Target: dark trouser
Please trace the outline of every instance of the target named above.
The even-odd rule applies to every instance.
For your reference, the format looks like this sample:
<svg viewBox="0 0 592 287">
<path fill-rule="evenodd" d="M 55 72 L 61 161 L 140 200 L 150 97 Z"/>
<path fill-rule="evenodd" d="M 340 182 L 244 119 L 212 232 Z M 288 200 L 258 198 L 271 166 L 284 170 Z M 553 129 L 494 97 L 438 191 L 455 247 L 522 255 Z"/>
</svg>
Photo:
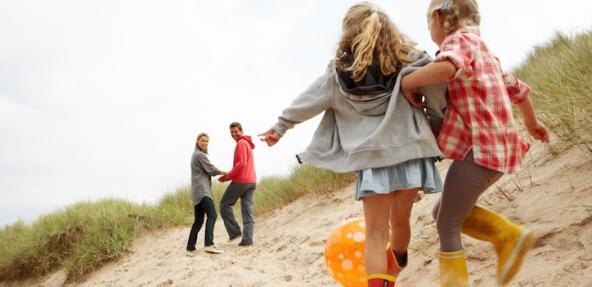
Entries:
<svg viewBox="0 0 592 287">
<path fill-rule="evenodd" d="M 231 239 L 241 235 L 241 231 L 240 227 L 236 221 L 232 207 L 240 197 L 241 200 L 241 213 L 243 222 L 242 243 L 253 244 L 253 238 L 254 220 L 253 211 L 253 196 L 256 188 L 256 184 L 241 184 L 231 183 L 226 190 L 220 202 L 220 212 L 224 222 L 228 234 Z"/>
<path fill-rule="evenodd" d="M 482 167 L 474 163 L 473 155 L 472 151 L 465 157 L 464 161 L 455 160 L 450 167 L 446 176 L 443 193 L 440 199 L 434 208 L 432 214 L 436 222 L 437 228 L 439 235 L 441 252 L 450 252 L 462 250 L 461 229 L 465 219 L 474 206 L 478 198 L 484 191 L 501 177 L 504 173 Z"/>
<path fill-rule="evenodd" d="M 204 245 L 209 246 L 214 244 L 213 239 L 214 227 L 216 222 L 217 216 L 214 203 L 210 197 L 204 197 L 200 202 L 200 203 L 194 206 L 194 213 L 195 219 L 190 231 L 189 237 L 187 245 L 187 250 L 191 251 L 195 250 L 195 246 L 197 239 L 198 233 L 203 225 L 204 219 L 204 214 L 207 215 L 206 225 L 205 232 L 205 241 Z"/>
</svg>

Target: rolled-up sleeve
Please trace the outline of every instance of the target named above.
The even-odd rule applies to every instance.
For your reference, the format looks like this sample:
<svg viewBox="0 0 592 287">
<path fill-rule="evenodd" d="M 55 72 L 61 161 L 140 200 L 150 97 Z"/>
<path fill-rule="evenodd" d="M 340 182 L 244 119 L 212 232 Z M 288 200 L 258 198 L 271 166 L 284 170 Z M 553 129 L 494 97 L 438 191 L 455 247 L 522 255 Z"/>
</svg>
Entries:
<svg viewBox="0 0 592 287">
<path fill-rule="evenodd" d="M 472 66 L 471 66 L 473 55 L 469 45 L 466 44 L 464 39 L 457 35 L 452 35 L 445 39 L 441 46 L 440 52 L 436 57 L 434 61 L 435 62 L 443 61 L 447 60 L 453 63 L 457 69 L 455 74 L 452 79 L 458 79 L 467 78 L 471 76 L 472 70 Z"/>
<path fill-rule="evenodd" d="M 511 102 L 514 104 L 519 104 L 523 102 L 527 97 L 531 90 L 531 87 L 527 84 L 523 82 L 518 79 L 512 74 L 508 72 L 503 72 L 503 80 L 508 94 Z"/>
</svg>

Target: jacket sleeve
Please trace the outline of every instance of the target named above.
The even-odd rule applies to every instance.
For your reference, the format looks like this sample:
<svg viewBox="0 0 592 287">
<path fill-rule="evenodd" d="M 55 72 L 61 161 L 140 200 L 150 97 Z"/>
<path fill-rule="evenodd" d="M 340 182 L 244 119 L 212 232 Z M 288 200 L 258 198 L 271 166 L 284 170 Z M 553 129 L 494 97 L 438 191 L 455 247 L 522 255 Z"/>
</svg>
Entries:
<svg viewBox="0 0 592 287">
<path fill-rule="evenodd" d="M 242 174 L 244 169 L 247 164 L 247 156 L 249 147 L 247 142 L 243 140 L 239 140 L 236 147 L 235 152 L 235 163 L 231 171 L 230 171 L 219 179 L 223 180 L 227 179 L 232 180 L 238 176 Z"/>
<path fill-rule="evenodd" d="M 211 163 L 206 155 L 202 153 L 199 153 L 197 158 L 201 166 L 206 173 L 211 176 L 215 176 L 223 173 Z"/>
<path fill-rule="evenodd" d="M 332 107 L 333 103 L 333 99 L 336 82 L 334 73 L 331 72 L 331 67 L 329 67 L 326 73 L 314 82 L 290 104 L 288 108 L 284 109 L 276 124 L 271 128 L 281 135 L 284 135 L 287 130 L 292 128 L 297 124 L 301 123 Z"/>
</svg>

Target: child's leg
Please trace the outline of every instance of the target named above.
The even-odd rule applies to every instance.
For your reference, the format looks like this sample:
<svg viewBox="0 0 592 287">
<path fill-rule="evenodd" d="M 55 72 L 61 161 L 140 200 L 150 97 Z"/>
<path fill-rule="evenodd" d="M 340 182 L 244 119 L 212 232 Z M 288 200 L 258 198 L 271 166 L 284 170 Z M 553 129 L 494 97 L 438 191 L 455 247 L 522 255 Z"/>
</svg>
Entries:
<svg viewBox="0 0 592 287">
<path fill-rule="evenodd" d="M 401 190 L 391 193 L 390 220 L 391 233 L 390 236 L 390 243 L 387 247 L 387 274 L 396 277 L 407 264 L 407 251 L 411 237 L 411 233 L 410 218 L 413 204 L 416 198 L 417 192 L 420 189 L 409 189 L 407 190 Z"/>
<path fill-rule="evenodd" d="M 455 160 L 448 171 L 445 181 L 442 196 L 440 200 L 437 204 L 433 213 L 436 218 L 436 222 L 440 240 L 441 251 L 448 252 L 452 252 L 459 251 L 463 249 L 460 235 L 462 226 L 465 219 L 475 204 L 479 196 L 492 184 L 504 174 L 500 172 L 492 170 L 476 165 L 473 161 L 472 152 L 462 161 Z"/>
<path fill-rule="evenodd" d="M 374 195 L 363 198 L 363 202 L 366 234 L 365 266 L 368 274 L 386 273 L 387 264 L 385 251 L 388 239 L 389 219 L 391 200 L 391 194 L 386 194 L 384 195 Z"/>
<path fill-rule="evenodd" d="M 463 248 L 460 235 L 461 228 L 465 219 L 473 207 L 479 196 L 494 182 L 501 177 L 502 173 L 484 168 L 476 165 L 473 160 L 471 152 L 463 161 L 454 161 L 447 174 L 441 199 L 437 204 L 433 213 L 436 218 L 437 227 L 440 240 L 440 247 L 441 251 L 439 256 L 440 268 L 440 286 L 450 286 L 461 287 L 468 286 L 468 275 Z"/>
<path fill-rule="evenodd" d="M 391 235 L 390 239 L 392 249 L 398 254 L 401 255 L 408 251 L 407 250 L 411 236 L 410 218 L 412 209 L 417 193 L 419 189 L 411 189 L 407 190 L 401 190 L 391 193 L 390 217 Z"/>
</svg>

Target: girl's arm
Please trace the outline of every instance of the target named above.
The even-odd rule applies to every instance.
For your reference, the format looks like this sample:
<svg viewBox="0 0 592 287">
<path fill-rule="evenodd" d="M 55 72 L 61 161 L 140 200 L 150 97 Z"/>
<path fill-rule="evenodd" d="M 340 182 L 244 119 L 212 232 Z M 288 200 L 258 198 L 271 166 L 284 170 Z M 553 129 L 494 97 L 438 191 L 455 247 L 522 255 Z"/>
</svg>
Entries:
<svg viewBox="0 0 592 287">
<path fill-rule="evenodd" d="M 335 81 L 334 74 L 329 71 L 318 79 L 305 91 L 296 98 L 293 101 L 288 108 L 284 109 L 281 116 L 279 116 L 278 121 L 272 128 L 263 133 L 258 135 L 261 141 L 267 142 L 268 146 L 272 146 L 279 141 L 279 140 L 287 130 L 292 128 L 296 125 L 307 120 L 332 107 L 333 103 L 333 95 L 335 87 Z"/>
<path fill-rule="evenodd" d="M 401 83 L 401 90 L 408 101 L 416 108 L 424 108 L 425 104 L 420 102 L 416 97 L 418 87 L 420 87 L 434 84 L 449 80 L 456 74 L 457 68 L 450 60 L 441 60 L 443 61 L 433 62 L 403 77 Z"/>
<path fill-rule="evenodd" d="M 549 134 L 545 127 L 538 123 L 535 114 L 534 109 L 529 97 L 527 95 L 521 103 L 517 104 L 519 108 L 523 115 L 525 125 L 530 135 L 537 140 L 547 143 L 549 142 Z"/>
<path fill-rule="evenodd" d="M 545 127 L 539 124 L 537 121 L 532 103 L 529 97 L 531 87 L 518 79 L 508 72 L 503 72 L 503 78 L 508 95 L 512 103 L 517 105 L 523 115 L 525 125 L 530 135 L 537 140 L 547 143 L 549 142 L 549 134 Z"/>
</svg>

